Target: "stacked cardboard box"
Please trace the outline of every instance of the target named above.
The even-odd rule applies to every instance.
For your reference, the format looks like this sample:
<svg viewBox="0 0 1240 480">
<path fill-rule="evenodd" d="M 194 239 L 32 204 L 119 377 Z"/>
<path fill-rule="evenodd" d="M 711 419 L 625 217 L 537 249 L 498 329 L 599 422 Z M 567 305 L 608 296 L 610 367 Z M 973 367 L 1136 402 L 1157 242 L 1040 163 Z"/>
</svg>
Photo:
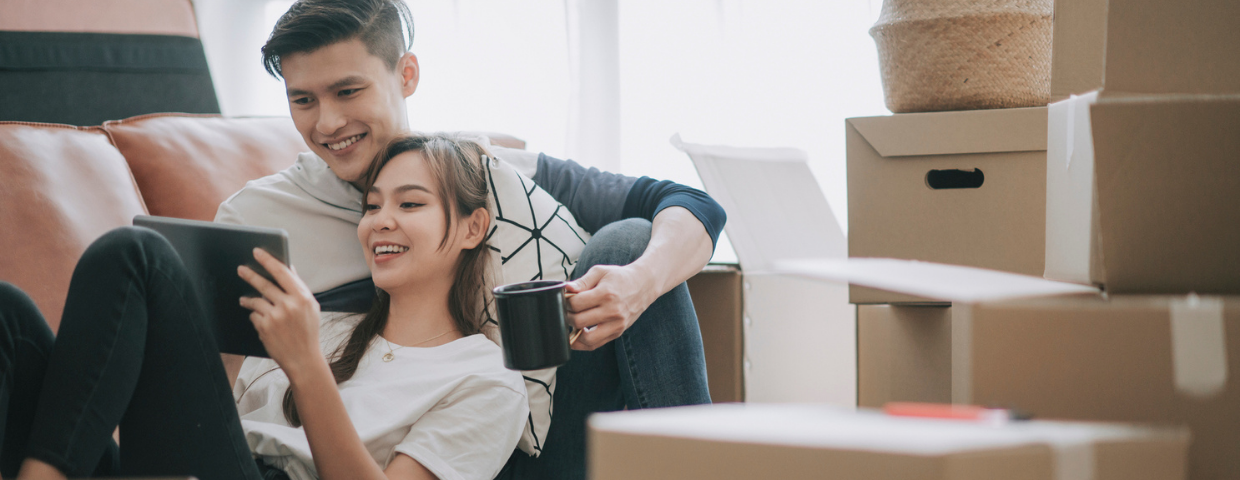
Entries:
<svg viewBox="0 0 1240 480">
<path fill-rule="evenodd" d="M 886 211 L 919 216 L 906 230 L 883 229 L 882 214 L 881 176 L 857 183 L 853 176 L 875 170 L 854 166 L 869 158 L 854 152 L 854 135 L 866 138 L 859 124 L 880 119 L 849 120 L 850 257 L 890 257 L 931 261 L 1042 275 L 1049 279 L 1094 286 L 1107 294 L 1020 300 L 1000 299 L 1046 295 L 1026 286 L 974 284 L 956 294 L 943 292 L 951 272 L 927 276 L 926 285 L 910 287 L 909 277 L 920 268 L 863 270 L 879 265 L 823 267 L 822 278 L 853 279 L 853 303 L 955 301 L 948 315 L 934 316 L 905 305 L 859 307 L 859 401 L 873 405 L 882 400 L 935 399 L 946 382 L 953 402 L 1017 408 L 1040 417 L 1186 425 L 1194 435 L 1187 468 L 1191 479 L 1240 479 L 1240 351 L 1240 208 L 1240 66 L 1240 29 L 1234 28 L 1240 5 L 1234 1 L 1102 0 L 1060 0 L 1056 6 L 1052 85 L 1053 104 L 1048 107 L 1044 172 L 1044 270 L 1036 273 L 985 260 L 995 252 L 982 247 L 968 261 L 953 258 L 932 227 L 952 224 L 952 217 L 994 205 L 963 206 L 946 213 L 919 210 L 927 199 Z M 1010 251 L 1012 261 L 1027 254 L 1019 242 L 986 245 Z M 898 242 L 923 247 L 919 253 L 885 246 Z M 950 373 L 942 373 L 942 357 L 950 358 Z M 900 114 L 882 120 L 894 125 Z M 938 378 L 935 388 L 923 387 Z"/>
</svg>

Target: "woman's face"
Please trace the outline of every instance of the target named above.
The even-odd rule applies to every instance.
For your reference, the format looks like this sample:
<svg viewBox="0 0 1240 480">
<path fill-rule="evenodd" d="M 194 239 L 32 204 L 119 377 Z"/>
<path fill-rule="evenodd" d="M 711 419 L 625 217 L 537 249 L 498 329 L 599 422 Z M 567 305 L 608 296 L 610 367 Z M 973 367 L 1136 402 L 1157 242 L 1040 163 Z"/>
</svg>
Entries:
<svg viewBox="0 0 1240 480">
<path fill-rule="evenodd" d="M 445 217 L 436 180 L 432 174 L 423 153 L 413 151 L 400 154 L 390 160 L 379 173 L 374 185 L 366 194 L 363 217 L 358 226 L 358 236 L 376 286 L 390 292 L 409 286 L 428 287 L 427 282 L 445 282 L 450 285 L 454 277 L 454 269 L 462 250 L 460 228 L 454 228 L 446 245 L 441 250 L 440 245 L 445 233 Z"/>
</svg>

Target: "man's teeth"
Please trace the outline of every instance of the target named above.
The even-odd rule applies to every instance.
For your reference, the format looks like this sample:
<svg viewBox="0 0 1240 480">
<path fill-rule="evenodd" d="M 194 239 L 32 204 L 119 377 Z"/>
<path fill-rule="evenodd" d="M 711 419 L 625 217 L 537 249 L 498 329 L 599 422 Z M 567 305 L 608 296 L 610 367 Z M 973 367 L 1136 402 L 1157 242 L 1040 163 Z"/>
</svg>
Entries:
<svg viewBox="0 0 1240 480">
<path fill-rule="evenodd" d="M 382 246 L 378 246 L 374 248 L 374 252 L 376 255 L 385 254 L 403 253 L 410 248 L 402 246 L 394 245 L 384 245 Z"/>
<path fill-rule="evenodd" d="M 359 134 L 352 137 L 346 139 L 338 143 L 332 144 L 328 144 L 327 147 L 333 151 L 337 151 L 347 147 L 352 144 L 359 140 L 363 136 Z"/>
</svg>

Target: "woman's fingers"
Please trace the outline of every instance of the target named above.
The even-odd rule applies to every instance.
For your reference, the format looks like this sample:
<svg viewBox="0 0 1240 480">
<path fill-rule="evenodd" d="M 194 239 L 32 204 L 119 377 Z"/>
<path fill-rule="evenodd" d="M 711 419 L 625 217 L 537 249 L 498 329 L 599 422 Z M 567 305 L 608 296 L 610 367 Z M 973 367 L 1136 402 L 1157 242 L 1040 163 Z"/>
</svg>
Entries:
<svg viewBox="0 0 1240 480">
<path fill-rule="evenodd" d="M 286 292 L 296 292 L 307 293 L 308 291 L 304 284 L 288 267 L 273 256 L 260 248 L 254 248 L 253 254 L 255 258 L 273 277 L 282 289 Z"/>
<path fill-rule="evenodd" d="M 253 311 L 254 313 L 262 315 L 270 315 L 274 305 L 264 297 L 241 297 L 239 302 L 242 307 Z"/>
<path fill-rule="evenodd" d="M 247 266 L 242 265 L 238 267 L 238 275 L 257 290 L 261 295 L 273 303 L 285 293 L 280 287 L 274 284 Z"/>
</svg>

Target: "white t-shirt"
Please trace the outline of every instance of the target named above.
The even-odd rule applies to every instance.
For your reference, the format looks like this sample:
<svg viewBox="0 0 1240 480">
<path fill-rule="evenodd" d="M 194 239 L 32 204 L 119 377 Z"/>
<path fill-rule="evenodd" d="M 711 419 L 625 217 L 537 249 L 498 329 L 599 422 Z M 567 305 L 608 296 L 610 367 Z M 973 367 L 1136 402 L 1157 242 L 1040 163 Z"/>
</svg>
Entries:
<svg viewBox="0 0 1240 480">
<path fill-rule="evenodd" d="M 480 333 L 430 348 L 393 346 L 394 361 L 382 362 L 390 344 L 380 337 L 369 347 L 352 379 L 337 385 L 345 407 L 364 445 L 379 466 L 385 468 L 398 452 L 412 457 L 443 480 L 458 479 L 493 479 L 505 464 L 522 434 L 529 412 L 525 386 L 520 374 L 504 368 L 501 349 Z M 289 382 L 272 359 L 246 358 L 233 391 L 250 451 L 270 465 L 283 469 L 294 480 L 318 479 L 304 429 L 290 427 L 283 414 L 282 401 Z M 348 338 L 361 315 L 324 314 L 319 337 L 326 355 Z"/>
</svg>

